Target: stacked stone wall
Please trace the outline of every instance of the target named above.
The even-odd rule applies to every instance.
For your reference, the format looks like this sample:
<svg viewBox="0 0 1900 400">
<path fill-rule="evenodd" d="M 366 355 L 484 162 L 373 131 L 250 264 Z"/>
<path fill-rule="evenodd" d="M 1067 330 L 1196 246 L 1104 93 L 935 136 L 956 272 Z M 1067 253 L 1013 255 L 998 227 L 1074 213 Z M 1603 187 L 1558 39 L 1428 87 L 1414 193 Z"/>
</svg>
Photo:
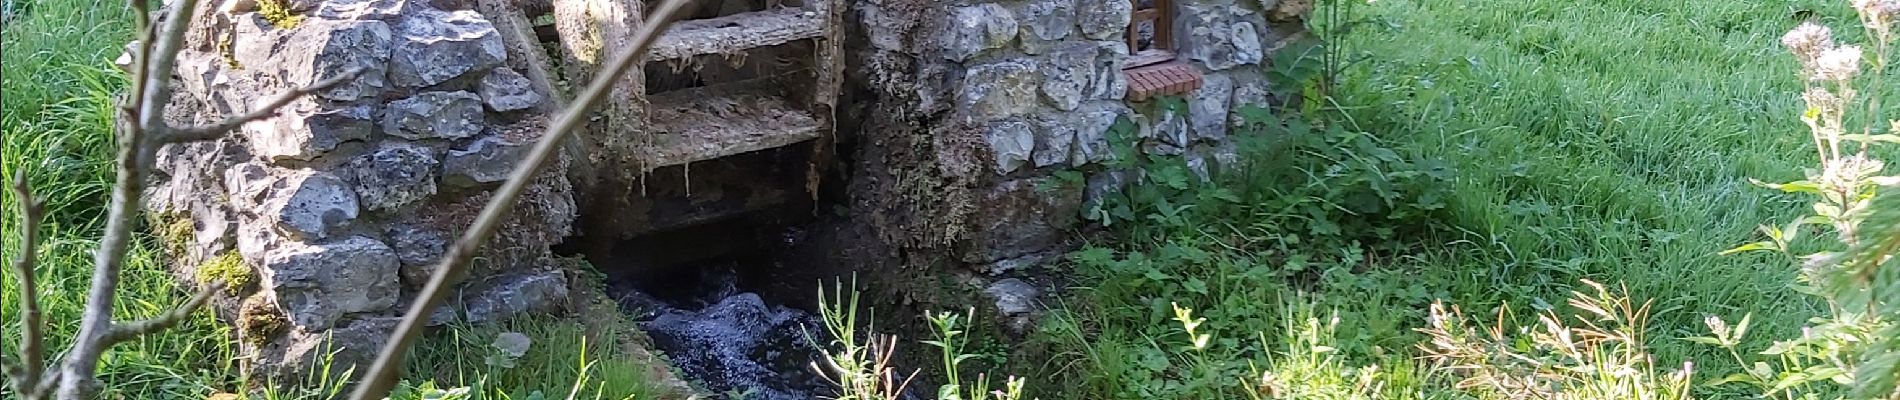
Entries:
<svg viewBox="0 0 1900 400">
<path fill-rule="evenodd" d="M 239 133 L 214 142 L 168 146 L 158 159 L 156 183 L 146 202 L 165 227 L 181 278 L 247 276 L 218 311 L 239 326 L 237 332 L 260 372 L 296 371 L 319 356 L 333 341 L 345 362 L 369 359 L 428 277 L 445 247 L 465 229 L 490 195 L 544 128 L 546 118 L 534 111 L 549 95 L 532 90 L 527 78 L 509 67 L 501 36 L 487 19 L 473 11 L 440 9 L 423 2 L 404 0 L 331 0 L 289 3 L 297 20 L 271 21 L 245 2 L 231 1 L 197 15 L 195 38 L 222 44 L 193 47 L 180 55 L 179 92 L 171 116 L 185 122 L 211 121 L 244 112 L 268 102 L 277 93 L 357 70 L 361 74 L 341 85 L 295 101 L 275 118 L 244 125 Z M 569 235 L 576 211 L 563 160 L 533 184 L 496 239 L 480 254 L 471 280 L 435 317 L 434 323 L 491 321 L 562 306 L 570 286 L 561 260 L 549 256 L 548 247 Z M 207 274 L 195 270 L 226 254 L 239 254 L 243 267 Z"/>
</svg>

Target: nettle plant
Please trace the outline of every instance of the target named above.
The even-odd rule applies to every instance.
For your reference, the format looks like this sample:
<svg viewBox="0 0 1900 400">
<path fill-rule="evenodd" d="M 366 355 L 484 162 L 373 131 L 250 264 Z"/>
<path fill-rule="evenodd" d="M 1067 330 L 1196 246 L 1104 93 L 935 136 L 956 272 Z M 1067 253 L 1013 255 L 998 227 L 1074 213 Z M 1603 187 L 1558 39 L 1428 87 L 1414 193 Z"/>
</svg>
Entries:
<svg viewBox="0 0 1900 400">
<path fill-rule="evenodd" d="M 1826 27 L 1808 21 L 1784 36 L 1781 41 L 1801 63 L 1806 108 L 1802 115 L 1818 157 L 1819 167 L 1807 170 L 1804 179 L 1785 183 L 1754 182 L 1769 188 L 1816 197 L 1812 214 L 1782 226 L 1766 225 L 1760 229 L 1767 239 L 1723 252 L 1775 251 L 1801 267 L 1803 291 L 1822 298 L 1830 313 L 1817 319 L 1798 338 L 1779 340 L 1752 361 L 1736 349 L 1747 332 L 1748 316 L 1734 326 L 1713 315 L 1706 321 L 1714 336 L 1691 339 L 1725 348 L 1747 368 L 1718 382 L 1753 385 L 1769 397 L 1796 398 L 1900 399 L 1895 383 L 1900 378 L 1900 299 L 1900 269 L 1887 265 L 1900 245 L 1900 195 L 1881 190 L 1900 183 L 1900 177 L 1886 173 L 1884 161 L 1875 157 L 1873 147 L 1900 143 L 1900 122 L 1883 117 L 1881 96 L 1892 89 L 1885 80 L 1894 48 L 1896 21 L 1900 19 L 1900 0 L 1853 0 L 1852 5 L 1866 34 L 1867 45 L 1837 44 L 1833 33 Z M 1790 248 L 1809 224 L 1832 229 L 1833 239 L 1820 238 L 1824 251 L 1807 252 Z"/>
</svg>

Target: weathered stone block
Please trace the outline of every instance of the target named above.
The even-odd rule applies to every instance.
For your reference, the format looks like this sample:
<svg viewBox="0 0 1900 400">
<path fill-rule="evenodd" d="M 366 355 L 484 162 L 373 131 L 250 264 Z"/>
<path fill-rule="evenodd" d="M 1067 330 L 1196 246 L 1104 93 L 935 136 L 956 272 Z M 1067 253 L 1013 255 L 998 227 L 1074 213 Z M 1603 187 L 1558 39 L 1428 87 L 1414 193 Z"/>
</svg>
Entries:
<svg viewBox="0 0 1900 400">
<path fill-rule="evenodd" d="M 1074 127 L 1076 136 L 1071 161 L 1072 166 L 1082 166 L 1087 164 L 1104 162 L 1113 158 L 1110 142 L 1112 138 L 1111 131 L 1118 120 L 1125 115 L 1131 115 L 1132 111 L 1122 104 L 1109 102 L 1099 102 L 1086 105 L 1075 111 L 1056 115 L 1055 124 Z M 1126 140 L 1135 140 L 1132 134 Z M 1125 144 L 1133 147 L 1134 142 Z"/>
<path fill-rule="evenodd" d="M 939 37 L 944 56 L 951 61 L 962 62 L 984 51 L 1007 46 L 1010 40 L 1016 36 L 1018 31 L 1018 21 L 1009 9 L 997 4 L 982 4 L 970 6 L 959 7 L 951 11 L 951 19 Z"/>
<path fill-rule="evenodd" d="M 1264 58 L 1264 50 L 1258 30 L 1265 27 L 1265 20 L 1255 13 L 1231 4 L 1206 4 L 1184 3 L 1177 6 L 1179 12 L 1174 20 L 1175 44 L 1179 55 L 1201 63 L 1209 69 L 1219 71 L 1242 65 L 1260 64 Z"/>
<path fill-rule="evenodd" d="M 990 122 L 1029 113 L 1037 107 L 1038 91 L 1037 81 L 1040 76 L 1032 62 L 1023 59 L 973 66 L 966 71 L 959 95 L 959 102 L 966 116 L 978 122 Z"/>
<path fill-rule="evenodd" d="M 1087 86 L 1084 97 L 1087 100 L 1111 100 L 1118 101 L 1123 100 L 1128 90 L 1128 83 L 1126 75 L 1122 71 L 1125 66 L 1124 62 L 1130 54 L 1126 43 L 1119 41 L 1096 42 L 1097 52 L 1091 80 Z"/>
<path fill-rule="evenodd" d="M 526 314 L 552 311 L 565 304 L 568 296 L 568 282 L 561 271 L 536 271 L 489 277 L 462 292 L 461 311 L 462 321 L 476 324 L 502 321 Z"/>
<path fill-rule="evenodd" d="M 1202 87 L 1188 97 L 1188 111 L 1190 140 L 1207 141 L 1215 141 L 1224 140 L 1227 136 L 1228 128 L 1229 106 L 1233 96 L 1233 80 L 1226 74 L 1205 74 Z"/>
<path fill-rule="evenodd" d="M 1055 108 L 1066 111 L 1075 109 L 1090 93 L 1090 84 L 1103 74 L 1112 74 L 1119 75 L 1119 70 L 1110 71 L 1098 70 L 1100 66 L 1097 62 L 1100 51 L 1097 45 L 1087 42 L 1075 42 L 1058 47 L 1047 56 L 1044 65 L 1041 92 Z"/>
<path fill-rule="evenodd" d="M 262 220 L 272 226 L 275 232 L 291 239 L 309 241 L 324 239 L 336 234 L 347 224 L 359 216 L 358 197 L 345 182 L 332 174 L 304 169 L 288 169 L 270 168 L 262 181 L 254 180 L 243 184 L 247 190 L 263 184 L 254 209 Z M 257 172 L 247 167 L 241 174 L 248 176 Z"/>
<path fill-rule="evenodd" d="M 979 204 L 983 205 L 972 218 L 972 236 L 966 245 L 963 257 L 966 262 L 987 263 L 1051 249 L 1063 244 L 1069 230 L 1075 226 L 1082 201 L 1082 185 L 1056 184 L 1046 188 L 1040 188 L 1043 178 L 1023 178 L 1000 183 L 983 195 Z"/>
<path fill-rule="evenodd" d="M 480 84 L 479 94 L 485 103 L 491 108 L 497 111 L 512 111 L 532 108 L 543 100 L 542 94 L 533 91 L 532 84 L 528 78 L 509 68 L 498 68 L 484 76 Z"/>
<path fill-rule="evenodd" d="M 1121 38 L 1132 20 L 1133 4 L 1127 1 L 1085 0 L 1080 2 L 1078 21 L 1082 32 L 1087 38 L 1095 40 L 1113 40 Z"/>
<path fill-rule="evenodd" d="M 384 233 L 401 266 L 400 274 L 403 281 L 414 286 L 425 283 L 433 272 L 432 268 L 444 254 L 448 243 L 442 232 L 426 227 L 413 224 L 393 224 Z"/>
<path fill-rule="evenodd" d="M 444 178 L 447 183 L 464 186 L 499 182 L 506 179 L 525 152 L 527 146 L 496 136 L 489 136 L 476 140 L 465 149 L 449 151 L 444 167 Z"/>
<path fill-rule="evenodd" d="M 1016 120 L 1007 120 L 991 123 L 987 128 L 985 137 L 995 158 L 995 169 L 1000 174 L 1007 174 L 1016 170 L 1024 165 L 1030 158 L 1035 146 L 1035 133 L 1027 122 Z"/>
<path fill-rule="evenodd" d="M 374 132 L 373 107 L 365 105 L 350 106 L 339 108 L 326 108 L 305 97 L 280 109 L 278 117 L 245 123 L 240 130 L 247 138 L 252 154 L 274 162 L 289 160 L 308 161 L 325 154 L 345 141 L 369 139 Z M 252 108 L 260 107 L 273 99 L 258 99 Z"/>
<path fill-rule="evenodd" d="M 1024 50 L 1036 55 L 1054 42 L 1066 39 L 1077 27 L 1077 19 L 1076 0 L 1036 0 L 1023 5 L 1020 12 L 1022 25 L 1020 32 Z"/>
<path fill-rule="evenodd" d="M 292 323 L 307 330 L 327 329 L 346 314 L 384 310 L 395 305 L 398 296 L 397 263 L 394 252 L 382 242 L 364 236 L 350 236 L 331 241 L 315 243 L 286 242 L 265 254 L 259 263 L 263 285 L 275 294 L 279 306 L 283 308 Z"/>
<path fill-rule="evenodd" d="M 360 19 L 369 20 L 395 21 L 407 14 L 420 12 L 426 9 L 433 9 L 425 1 L 417 0 L 328 0 L 321 3 L 311 15 L 325 19 L 352 20 Z"/>
<path fill-rule="evenodd" d="M 1175 110 L 1162 108 L 1164 109 L 1153 110 L 1151 114 L 1141 114 L 1137 121 L 1142 130 L 1141 137 L 1149 139 L 1142 149 L 1148 154 L 1170 156 L 1182 154 L 1190 143 L 1188 118 Z"/>
<path fill-rule="evenodd" d="M 358 157 L 347 166 L 355 178 L 355 190 L 363 206 L 371 210 L 382 211 L 391 211 L 436 194 L 435 169 L 438 163 L 433 150 L 422 146 L 392 142 L 384 144 L 373 152 Z"/>
<path fill-rule="evenodd" d="M 392 33 L 388 25 L 381 21 L 365 20 L 345 21 L 307 18 L 281 45 L 269 47 L 279 53 L 261 58 L 240 53 L 239 58 L 245 62 L 262 62 L 266 60 L 284 60 L 286 86 L 304 86 L 342 75 L 352 70 L 361 69 L 361 74 L 335 87 L 316 93 L 322 98 L 338 101 L 350 101 L 377 96 L 388 84 L 389 64 L 392 42 Z"/>
<path fill-rule="evenodd" d="M 1053 118 L 1037 118 L 1033 120 L 1035 132 L 1035 148 L 1033 157 L 1034 165 L 1039 168 L 1046 167 L 1071 161 L 1074 157 L 1075 142 L 1079 125 L 1075 121 L 1059 117 Z"/>
<path fill-rule="evenodd" d="M 397 86 L 418 88 L 435 85 L 473 72 L 486 71 L 502 65 L 506 60 L 506 51 L 500 35 L 490 22 L 474 11 L 446 11 L 420 10 L 409 14 L 396 26 L 397 42 L 391 54 L 390 81 Z"/>
<path fill-rule="evenodd" d="M 1238 126 L 1247 122 L 1242 114 L 1243 110 L 1248 107 L 1272 108 L 1276 96 L 1270 82 L 1262 76 L 1241 72 L 1233 76 L 1234 86 L 1231 100 L 1228 108 L 1230 113 L 1229 120 L 1230 126 Z"/>
<path fill-rule="evenodd" d="M 450 92 L 427 92 L 388 103 L 383 122 L 383 129 L 386 134 L 412 140 L 427 139 L 459 139 L 471 137 L 481 132 L 485 121 L 481 98 L 473 93 L 465 91 Z"/>
</svg>

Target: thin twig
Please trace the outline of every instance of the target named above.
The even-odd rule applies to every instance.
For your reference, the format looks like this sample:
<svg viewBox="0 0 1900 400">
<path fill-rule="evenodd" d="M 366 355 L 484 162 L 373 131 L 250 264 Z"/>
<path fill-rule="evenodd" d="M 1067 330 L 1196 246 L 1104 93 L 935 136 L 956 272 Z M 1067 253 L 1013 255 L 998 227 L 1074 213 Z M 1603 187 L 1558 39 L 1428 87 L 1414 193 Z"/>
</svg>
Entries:
<svg viewBox="0 0 1900 400">
<path fill-rule="evenodd" d="M 202 141 L 217 139 L 247 123 L 266 119 L 276 116 L 278 110 L 299 98 L 330 88 L 354 78 L 362 72 L 362 68 L 354 68 L 342 74 L 311 85 L 291 90 L 280 94 L 264 105 L 245 114 L 228 118 L 214 124 L 175 129 L 155 136 L 161 144 L 167 144 Z"/>
<path fill-rule="evenodd" d="M 182 321 L 208 302 L 213 295 L 223 290 L 226 284 L 222 281 L 217 281 L 203 288 L 186 302 L 169 312 L 149 319 L 128 323 L 116 323 L 108 333 L 106 341 L 107 345 L 115 344 L 142 335 L 163 330 L 171 327 Z"/>
<path fill-rule="evenodd" d="M 143 12 L 138 18 L 140 32 L 156 39 L 141 42 L 136 64 L 144 67 L 135 71 L 132 104 L 125 107 L 127 123 L 122 124 L 124 131 L 118 136 L 117 173 L 112 199 L 109 205 L 104 235 L 94 255 L 94 268 L 86 304 L 77 336 L 63 361 L 56 394 L 60 400 L 83 400 L 95 389 L 95 376 L 100 358 L 115 341 L 112 317 L 120 275 L 137 215 L 141 212 L 139 203 L 157 143 L 146 134 L 168 131 L 162 116 L 172 91 L 170 80 L 192 14 L 200 3 L 196 0 L 179 0 L 170 8 L 162 29 L 152 33 Z M 149 7 L 148 0 L 131 0 L 134 8 L 142 10 Z"/>
<path fill-rule="evenodd" d="M 21 295 L 19 306 L 21 310 L 22 332 L 20 352 L 20 365 L 13 366 L 7 374 L 12 379 L 15 392 L 30 400 L 40 398 L 34 389 L 40 384 L 44 370 L 43 327 L 43 317 L 36 280 L 36 267 L 40 230 L 44 215 L 44 201 L 34 195 L 29 185 L 24 171 L 19 171 L 14 178 L 12 187 L 22 220 L 20 231 L 22 249 L 12 264 Z"/>
<path fill-rule="evenodd" d="M 557 151 L 566 137 L 588 120 L 588 114 L 602 101 L 613 86 L 634 66 L 643 60 L 653 41 L 669 24 L 673 16 L 686 4 L 687 0 L 667 0 L 651 13 L 632 36 L 632 46 L 614 59 L 605 70 L 599 71 L 585 91 L 542 136 L 529 155 L 515 167 L 507 181 L 486 204 L 472 226 L 449 250 L 434 269 L 434 273 L 378 355 L 365 380 L 357 386 L 351 398 L 357 400 L 377 400 L 386 397 L 397 381 L 405 355 L 430 314 L 441 304 L 449 288 L 463 279 L 470 261 L 480 247 L 488 241 L 503 218 L 514 206 L 518 197 Z"/>
</svg>

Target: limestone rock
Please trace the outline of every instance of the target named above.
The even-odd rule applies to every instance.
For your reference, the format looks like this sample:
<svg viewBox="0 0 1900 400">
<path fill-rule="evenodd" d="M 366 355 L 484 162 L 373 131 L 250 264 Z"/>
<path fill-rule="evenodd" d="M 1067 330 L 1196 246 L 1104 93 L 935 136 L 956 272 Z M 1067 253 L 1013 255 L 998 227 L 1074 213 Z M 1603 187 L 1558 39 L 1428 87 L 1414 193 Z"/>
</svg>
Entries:
<svg viewBox="0 0 1900 400">
<path fill-rule="evenodd" d="M 392 142 L 353 160 L 347 167 L 355 174 L 355 190 L 363 207 L 377 211 L 391 211 L 436 194 L 435 169 L 438 163 L 432 150 L 422 146 Z"/>
<path fill-rule="evenodd" d="M 293 86 L 304 86 L 342 75 L 354 69 L 360 69 L 362 73 L 348 81 L 330 89 L 318 92 L 318 96 L 335 101 L 350 101 L 377 96 L 389 84 L 386 78 L 390 71 L 392 32 L 385 22 L 370 20 L 335 20 L 306 18 L 282 45 L 270 48 L 281 53 L 264 58 L 241 54 L 239 58 L 245 62 L 263 62 L 267 60 L 282 60 L 286 69 L 286 84 Z"/>
<path fill-rule="evenodd" d="M 246 123 L 240 130 L 247 137 L 253 154 L 271 161 L 299 160 L 308 161 L 325 154 L 346 141 L 368 139 L 374 133 L 373 107 L 363 105 L 327 109 L 306 97 L 296 101 L 280 110 L 277 117 Z M 253 108 L 260 107 L 272 99 L 258 99 Z"/>
<path fill-rule="evenodd" d="M 1236 146 L 1230 142 L 1222 142 L 1217 144 L 1210 144 L 1198 145 L 1187 152 L 1184 156 L 1187 166 L 1191 172 L 1204 182 L 1212 181 L 1214 177 L 1213 172 L 1224 172 L 1231 171 L 1239 166 L 1239 154 Z"/>
<path fill-rule="evenodd" d="M 940 38 L 943 51 L 946 58 L 952 61 L 962 62 L 986 50 L 1004 47 L 1018 34 L 1018 23 L 1014 15 L 1006 8 L 997 4 L 982 4 L 970 6 L 959 7 L 951 11 L 951 18 Z"/>
<path fill-rule="evenodd" d="M 1034 120 L 1035 142 L 1035 147 L 1033 159 L 1035 166 L 1039 168 L 1070 162 L 1074 156 L 1074 144 L 1076 137 L 1077 125 L 1062 119 L 1038 118 Z"/>
<path fill-rule="evenodd" d="M 1134 170 L 1118 170 L 1104 171 L 1092 174 L 1087 178 L 1083 210 L 1092 210 L 1102 206 L 1108 196 L 1121 192 L 1130 184 L 1141 179 L 1144 173 L 1141 169 Z"/>
<path fill-rule="evenodd" d="M 1112 40 L 1120 38 L 1126 30 L 1132 19 L 1133 7 L 1132 2 L 1124 1 L 1113 1 L 1083 0 L 1080 5 L 1077 19 L 1082 32 L 1087 38 L 1095 40 Z"/>
<path fill-rule="evenodd" d="M 475 94 L 465 91 L 450 92 L 427 92 L 388 103 L 383 122 L 383 131 L 390 135 L 412 140 L 427 139 L 460 139 L 473 136 L 481 132 L 484 122 L 484 114 L 481 98 Z"/>
<path fill-rule="evenodd" d="M 1049 54 L 1045 63 L 1041 88 L 1042 93 L 1055 108 L 1063 111 L 1074 110 L 1085 98 L 1090 83 L 1099 74 L 1114 74 L 1119 75 L 1119 71 L 1096 71 L 1098 47 L 1091 43 L 1082 42 L 1069 44 L 1059 47 Z"/>
<path fill-rule="evenodd" d="M 1262 77 L 1242 73 L 1235 76 L 1232 97 L 1228 108 L 1230 112 L 1229 123 L 1233 126 L 1238 126 L 1253 121 L 1247 121 L 1244 113 L 1249 107 L 1268 108 L 1274 106 L 1276 96 L 1269 81 Z"/>
<path fill-rule="evenodd" d="M 345 314 L 383 310 L 395 305 L 398 296 L 397 263 L 394 252 L 382 242 L 364 236 L 350 236 L 331 241 L 312 243 L 287 242 L 265 254 L 259 263 L 263 285 L 274 292 L 278 302 L 294 325 L 309 330 L 329 328 Z"/>
<path fill-rule="evenodd" d="M 1038 310 L 1037 299 L 1041 294 L 1039 289 L 1019 279 L 1013 278 L 1008 278 L 994 282 L 985 289 L 984 294 L 988 296 L 997 310 L 998 316 L 1004 323 L 1006 328 L 1010 333 L 1019 335 L 1028 332 Z"/>
<path fill-rule="evenodd" d="M 1087 105 L 1075 111 L 1057 115 L 1053 124 L 1073 127 L 1076 137 L 1070 165 L 1077 167 L 1092 163 L 1106 162 L 1114 157 L 1110 142 L 1113 138 L 1112 131 L 1116 122 L 1124 116 L 1131 114 L 1130 110 L 1118 103 L 1101 103 Z M 1134 140 L 1133 126 L 1130 126 L 1130 131 L 1125 140 Z"/>
<path fill-rule="evenodd" d="M 1126 43 L 1119 41 L 1097 42 L 1097 54 L 1091 72 L 1093 78 L 1089 81 L 1084 94 L 1084 100 L 1108 100 L 1119 101 L 1124 99 L 1128 89 L 1128 84 L 1126 75 L 1122 73 L 1127 58 L 1130 54 Z"/>
<path fill-rule="evenodd" d="M 1020 33 L 1026 50 L 1034 51 L 1045 43 L 1063 40 L 1076 30 L 1077 22 L 1076 0 L 1036 0 L 1025 4 L 1020 14 L 1022 26 Z"/>
<path fill-rule="evenodd" d="M 967 116 L 978 122 L 990 122 L 1028 113 L 1037 106 L 1038 81 L 1037 67 L 1029 61 L 1014 60 L 974 66 L 966 71 L 959 95 L 959 101 Z"/>
<path fill-rule="evenodd" d="M 568 295 L 567 279 L 559 270 L 510 274 L 488 278 L 462 292 L 462 313 L 463 321 L 477 324 L 503 321 L 526 314 L 552 311 L 566 303 Z"/>
<path fill-rule="evenodd" d="M 1037 308 L 1036 299 L 1040 294 L 1040 290 L 1034 286 L 1015 278 L 1008 278 L 997 281 L 989 286 L 985 291 L 993 300 L 998 312 L 1006 316 L 1017 316 L 1031 313 Z"/>
<path fill-rule="evenodd" d="M 1007 174 L 1016 170 L 1023 166 L 1030 158 L 1036 143 L 1035 134 L 1028 123 L 1015 120 L 1006 120 L 990 124 L 986 132 L 986 139 L 995 158 L 995 169 L 1000 174 Z"/>
<path fill-rule="evenodd" d="M 1177 51 L 1180 56 L 1200 62 L 1209 69 L 1219 71 L 1243 65 L 1253 65 L 1261 63 L 1264 58 L 1264 49 L 1257 29 L 1265 26 L 1264 19 L 1258 15 L 1237 6 L 1229 5 L 1183 3 L 1178 6 L 1179 11 L 1173 25 L 1177 36 L 1186 37 L 1176 42 L 1182 47 Z"/>
<path fill-rule="evenodd" d="M 401 266 L 400 274 L 403 281 L 414 286 L 425 283 L 433 272 L 432 268 L 444 254 L 448 243 L 447 238 L 437 230 L 413 224 L 396 224 L 385 230 L 385 235 Z"/>
<path fill-rule="evenodd" d="M 480 96 L 489 107 L 497 111 L 512 111 L 530 108 L 540 103 L 544 99 L 541 95 L 533 90 L 530 79 L 511 69 L 504 67 L 496 69 L 485 76 L 480 83 Z"/>
<path fill-rule="evenodd" d="M 417 0 L 326 0 L 311 14 L 319 18 L 328 19 L 351 20 L 359 19 L 389 21 L 395 21 L 407 14 L 418 13 L 427 11 L 431 8 L 425 2 Z"/>
<path fill-rule="evenodd" d="M 325 239 L 341 231 L 342 227 L 359 216 L 358 198 L 348 184 L 332 174 L 304 169 L 270 169 L 256 206 L 262 220 L 270 224 L 276 233 L 295 240 L 311 241 Z M 254 181 L 246 186 L 253 186 L 258 184 Z"/>
<path fill-rule="evenodd" d="M 974 263 L 987 263 L 1053 249 L 1062 244 L 1068 230 L 1075 226 L 1082 201 L 1082 185 L 1059 184 L 1052 187 L 1039 187 L 1044 178 L 1023 178 L 999 183 L 986 193 L 978 203 L 984 205 L 974 214 L 972 234 L 963 251 L 963 260 Z"/>
<path fill-rule="evenodd" d="M 1142 137 L 1153 139 L 1145 144 L 1143 151 L 1148 154 L 1168 156 L 1181 155 L 1190 143 L 1188 118 L 1173 110 L 1163 110 L 1157 111 L 1157 115 L 1144 115 L 1137 121 L 1141 123 L 1143 131 Z"/>
<path fill-rule="evenodd" d="M 408 14 L 396 27 L 398 42 L 391 53 L 390 80 L 396 86 L 418 88 L 432 86 L 476 71 L 486 71 L 502 65 L 506 60 L 506 51 L 499 33 L 490 22 L 474 11 L 449 11 L 421 10 Z"/>
<path fill-rule="evenodd" d="M 288 334 L 257 353 L 258 357 L 252 365 L 255 375 L 274 377 L 284 379 L 302 379 L 308 377 L 307 369 L 320 360 L 329 362 L 333 372 L 353 368 L 359 372 L 368 368 L 389 335 L 400 322 L 401 317 L 385 316 L 366 316 L 341 321 L 331 329 L 317 330 L 293 329 Z"/>
<path fill-rule="evenodd" d="M 476 140 L 465 149 L 449 151 L 444 164 L 444 178 L 447 183 L 458 185 L 484 184 L 505 181 L 527 149 L 526 145 L 507 140 L 499 136 L 488 136 Z"/>
<path fill-rule="evenodd" d="M 1202 87 L 1188 97 L 1188 111 L 1190 140 L 1213 141 L 1224 140 L 1227 136 L 1229 111 L 1229 105 L 1233 96 L 1233 80 L 1226 74 L 1205 74 Z"/>
</svg>

